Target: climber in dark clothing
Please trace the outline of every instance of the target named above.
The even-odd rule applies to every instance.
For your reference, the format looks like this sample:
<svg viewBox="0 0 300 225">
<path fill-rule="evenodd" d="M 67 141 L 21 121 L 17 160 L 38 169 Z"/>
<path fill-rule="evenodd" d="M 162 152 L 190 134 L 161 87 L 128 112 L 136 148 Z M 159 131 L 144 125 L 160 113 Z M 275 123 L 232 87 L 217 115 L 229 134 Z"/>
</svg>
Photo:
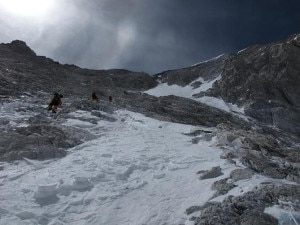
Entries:
<svg viewBox="0 0 300 225">
<path fill-rule="evenodd" d="M 52 113 L 56 113 L 58 106 L 62 105 L 62 100 L 60 99 L 64 97 L 63 96 L 62 94 L 58 94 L 57 92 L 53 94 L 55 95 L 54 96 L 51 100 L 51 101 L 48 106 L 48 111 L 52 110 Z"/>
<path fill-rule="evenodd" d="M 92 100 L 94 100 L 98 102 L 99 100 L 98 95 L 97 97 L 95 90 L 92 94 Z"/>
</svg>

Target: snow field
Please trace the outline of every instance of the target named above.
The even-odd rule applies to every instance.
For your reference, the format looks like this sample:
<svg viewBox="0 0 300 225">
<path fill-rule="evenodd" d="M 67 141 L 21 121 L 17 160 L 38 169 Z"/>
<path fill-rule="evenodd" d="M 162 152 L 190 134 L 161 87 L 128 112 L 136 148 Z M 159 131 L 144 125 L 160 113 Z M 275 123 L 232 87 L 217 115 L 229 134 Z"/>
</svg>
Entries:
<svg viewBox="0 0 300 225">
<path fill-rule="evenodd" d="M 148 94 L 159 97 L 160 96 L 164 96 L 173 95 L 191 99 L 198 101 L 205 104 L 219 109 L 227 112 L 231 112 L 236 114 L 244 118 L 244 119 L 248 119 L 247 118 L 244 114 L 244 108 L 240 108 L 236 105 L 229 103 L 227 103 L 223 100 L 218 98 L 207 96 L 205 96 L 198 98 L 195 97 L 192 95 L 207 91 L 208 89 L 212 88 L 212 86 L 216 81 L 221 79 L 221 74 L 214 79 L 210 81 L 206 81 L 201 77 L 194 81 L 189 85 L 183 87 L 176 85 L 169 85 L 166 83 L 161 83 L 154 88 L 146 91 L 144 92 Z M 198 88 L 192 88 L 191 84 L 198 81 L 202 83 Z"/>
<path fill-rule="evenodd" d="M 118 119 L 116 122 L 100 121 L 95 125 L 82 120 L 88 118 L 94 118 L 89 112 L 78 111 L 71 114 L 72 118 L 67 120 L 63 125 L 83 128 L 98 136 L 98 138 L 73 148 L 65 158 L 45 161 L 26 160 L 11 164 L 5 164 L 0 177 L 0 201 L 0 224 L 92 224 L 137 224 L 170 224 L 187 223 L 188 217 L 184 212 L 189 206 L 200 205 L 209 200 L 214 192 L 209 188 L 213 182 L 228 175 L 233 168 L 233 166 L 220 159 L 221 150 L 215 147 L 216 143 L 215 139 L 209 142 L 202 141 L 197 144 L 192 144 L 191 137 L 183 134 L 190 132 L 196 128 L 192 126 L 159 121 L 128 111 L 117 111 L 113 116 Z M 200 180 L 196 173 L 201 170 L 208 170 L 215 166 L 221 166 L 224 176 L 212 179 Z"/>
</svg>

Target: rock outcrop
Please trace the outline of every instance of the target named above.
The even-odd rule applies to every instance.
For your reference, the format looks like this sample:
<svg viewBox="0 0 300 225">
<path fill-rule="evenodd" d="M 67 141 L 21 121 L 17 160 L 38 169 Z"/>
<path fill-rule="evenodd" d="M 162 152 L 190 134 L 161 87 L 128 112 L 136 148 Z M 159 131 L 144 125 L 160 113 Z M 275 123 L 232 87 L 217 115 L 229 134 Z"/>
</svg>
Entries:
<svg viewBox="0 0 300 225">
<path fill-rule="evenodd" d="M 221 79 L 216 81 L 209 93 L 214 96 L 220 97 L 228 102 L 237 104 L 241 106 L 245 106 L 245 110 L 246 114 L 258 120 L 267 124 L 272 125 L 289 132 L 300 136 L 300 92 L 299 88 L 300 82 L 300 35 L 293 35 L 286 40 L 272 43 L 267 45 L 255 46 L 246 49 L 234 55 L 227 60 L 225 64 Z"/>
<path fill-rule="evenodd" d="M 193 100 L 180 97 L 172 95 L 168 96 L 156 97 L 141 93 L 131 93 L 120 97 L 115 101 L 119 107 L 123 107 L 136 112 L 142 113 L 150 117 L 158 118 L 158 119 L 186 124 L 200 125 L 205 126 L 212 127 L 216 126 L 221 123 L 230 124 L 234 124 L 239 127 L 250 128 L 250 124 L 243 120 L 229 113 Z"/>
<path fill-rule="evenodd" d="M 278 220 L 268 214 L 264 213 L 265 208 L 269 206 L 277 205 L 281 205 L 281 202 L 285 202 L 289 201 L 293 204 L 297 205 L 300 199 L 300 186 L 290 185 L 285 185 L 265 184 L 260 187 L 256 188 L 252 191 L 245 194 L 241 196 L 235 197 L 231 196 L 226 199 L 220 203 L 215 202 L 209 203 L 202 207 L 202 212 L 201 217 L 195 219 L 195 225 L 225 225 L 229 224 L 238 225 L 254 224 L 267 225 L 278 225 Z"/>
</svg>

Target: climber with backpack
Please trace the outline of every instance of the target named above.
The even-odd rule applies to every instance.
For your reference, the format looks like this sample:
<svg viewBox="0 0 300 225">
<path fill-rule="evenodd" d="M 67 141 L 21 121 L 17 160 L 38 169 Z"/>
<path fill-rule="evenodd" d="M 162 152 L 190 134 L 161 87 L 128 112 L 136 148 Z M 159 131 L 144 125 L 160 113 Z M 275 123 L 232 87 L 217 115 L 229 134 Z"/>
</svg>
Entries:
<svg viewBox="0 0 300 225">
<path fill-rule="evenodd" d="M 56 92 L 55 91 L 54 96 L 51 100 L 51 101 L 48 106 L 48 111 L 52 110 L 52 113 L 56 113 L 58 106 L 62 105 L 62 101 L 61 98 L 63 98 L 63 95 Z"/>
<path fill-rule="evenodd" d="M 98 103 L 99 100 L 98 95 L 97 97 L 95 90 L 92 94 L 92 99 L 93 101 L 97 101 Z"/>
</svg>

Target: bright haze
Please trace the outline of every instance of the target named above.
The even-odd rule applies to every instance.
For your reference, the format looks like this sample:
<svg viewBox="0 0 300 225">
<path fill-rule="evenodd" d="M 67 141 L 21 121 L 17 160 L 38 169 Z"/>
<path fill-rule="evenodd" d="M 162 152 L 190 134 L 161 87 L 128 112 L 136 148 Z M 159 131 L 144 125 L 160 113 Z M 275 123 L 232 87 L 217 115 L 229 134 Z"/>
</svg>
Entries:
<svg viewBox="0 0 300 225">
<path fill-rule="evenodd" d="M 209 59 L 224 53 L 232 53 L 255 44 L 263 44 L 286 38 L 289 34 L 300 33 L 300 0 L 253 0 L 249 1 L 231 0 L 109 0 L 0 0 L 0 43 L 7 43 L 17 39 L 25 41 L 37 54 L 46 56 L 62 63 L 74 64 L 84 68 L 99 69 L 121 68 L 136 71 L 142 71 L 152 74 L 166 70 L 187 67 L 198 62 Z"/>
</svg>

